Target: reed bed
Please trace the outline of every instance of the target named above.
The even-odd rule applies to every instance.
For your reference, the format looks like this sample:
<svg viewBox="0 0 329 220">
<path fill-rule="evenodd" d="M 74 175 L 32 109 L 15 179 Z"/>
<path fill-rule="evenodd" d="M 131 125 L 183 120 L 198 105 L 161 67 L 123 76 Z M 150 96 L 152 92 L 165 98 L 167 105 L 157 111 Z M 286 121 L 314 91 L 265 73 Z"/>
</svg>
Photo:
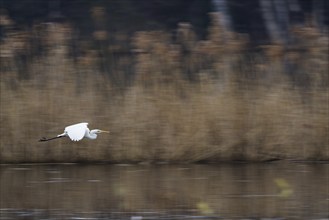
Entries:
<svg viewBox="0 0 329 220">
<path fill-rule="evenodd" d="M 107 34 L 94 33 L 94 39 L 86 42 L 74 39 L 73 27 L 67 24 L 35 25 L 29 30 L 21 31 L 8 28 L 1 47 L 0 163 L 31 162 L 144 162 L 148 163 L 165 162 L 185 163 L 241 160 L 246 161 L 264 161 L 280 159 L 303 160 L 329 160 L 328 131 L 328 35 L 312 27 L 294 28 L 291 32 L 292 44 L 288 47 L 278 43 L 262 46 L 256 51 L 251 49 L 246 36 L 226 31 L 220 26 L 218 14 L 210 14 L 212 20 L 206 40 L 198 40 L 191 25 L 184 23 L 179 24 L 175 35 L 160 31 L 136 32 L 129 42 L 130 51 L 126 52 L 127 44 L 110 45 Z M 91 128 L 110 129 L 111 135 L 102 135 L 95 141 L 84 140 L 77 143 L 64 139 L 43 143 L 38 142 L 39 137 L 56 135 L 62 132 L 64 126 L 84 121 L 89 122 Z M 73 54 L 73 44 L 82 50 Z"/>
</svg>

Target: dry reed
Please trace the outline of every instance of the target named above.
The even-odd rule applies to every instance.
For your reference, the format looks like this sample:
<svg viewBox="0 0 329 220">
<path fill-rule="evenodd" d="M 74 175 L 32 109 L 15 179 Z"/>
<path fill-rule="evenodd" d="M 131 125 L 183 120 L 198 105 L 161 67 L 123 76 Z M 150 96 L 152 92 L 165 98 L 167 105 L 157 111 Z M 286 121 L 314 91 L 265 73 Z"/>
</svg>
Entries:
<svg viewBox="0 0 329 220">
<path fill-rule="evenodd" d="M 278 159 L 309 160 L 329 160 L 328 132 L 328 36 L 312 28 L 299 28 L 290 33 L 297 39 L 289 49 L 281 45 L 270 45 L 263 47 L 263 54 L 248 52 L 246 37 L 227 32 L 220 27 L 216 15 L 212 14 L 212 23 L 206 40 L 198 41 L 190 24 L 180 24 L 174 41 L 170 34 L 159 31 L 136 33 L 132 40 L 135 54 L 128 58 L 124 56 L 114 59 L 113 47 L 104 45 L 99 49 L 87 45 L 82 52 L 74 57 L 70 56 L 70 46 L 72 39 L 72 29 L 69 25 L 58 24 L 47 27 L 36 27 L 26 34 L 8 30 L 8 36 L 1 44 L 1 67 L 0 163 L 31 162 L 86 162 L 97 161 L 120 162 L 189 162 L 234 160 L 263 161 Z M 83 121 L 89 122 L 91 127 L 111 130 L 111 135 L 100 136 L 97 140 L 74 143 L 64 139 L 45 143 L 36 142 L 42 136 L 49 136 L 61 133 L 64 126 Z M 124 74 L 135 69 L 134 78 L 127 83 Z M 103 73 L 108 69 L 107 62 L 112 63 L 111 76 Z M 23 54 L 28 60 L 21 66 Z M 42 48 L 40 54 L 35 53 L 38 46 Z M 102 35 L 102 42 L 106 41 L 107 35 Z M 100 45 L 97 38 L 94 43 Z"/>
</svg>

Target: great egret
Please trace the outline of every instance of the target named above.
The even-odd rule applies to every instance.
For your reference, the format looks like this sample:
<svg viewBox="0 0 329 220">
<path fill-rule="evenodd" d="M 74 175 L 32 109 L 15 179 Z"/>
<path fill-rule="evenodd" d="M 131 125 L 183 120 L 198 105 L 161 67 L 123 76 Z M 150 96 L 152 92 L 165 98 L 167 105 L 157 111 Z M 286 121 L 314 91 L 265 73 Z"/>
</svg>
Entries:
<svg viewBox="0 0 329 220">
<path fill-rule="evenodd" d="M 98 129 L 89 130 L 88 126 L 87 128 L 88 123 L 84 122 L 82 123 L 80 123 L 72 125 L 65 127 L 64 133 L 57 135 L 56 137 L 50 138 L 49 139 L 44 137 L 39 140 L 40 141 L 47 141 L 55 139 L 64 137 L 68 137 L 73 141 L 79 141 L 83 138 L 85 137 L 89 139 L 95 139 L 97 138 L 97 134 L 102 133 L 109 133 L 109 131 L 105 131 Z"/>
</svg>

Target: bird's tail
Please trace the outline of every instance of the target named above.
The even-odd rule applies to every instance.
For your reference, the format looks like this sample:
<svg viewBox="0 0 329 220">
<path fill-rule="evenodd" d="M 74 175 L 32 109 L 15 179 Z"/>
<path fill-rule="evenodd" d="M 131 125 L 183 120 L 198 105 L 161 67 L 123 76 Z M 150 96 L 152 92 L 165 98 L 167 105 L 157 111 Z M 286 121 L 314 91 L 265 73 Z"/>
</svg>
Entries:
<svg viewBox="0 0 329 220">
<path fill-rule="evenodd" d="M 61 134 L 57 135 L 58 138 L 63 137 L 67 136 L 66 135 L 66 133 Z"/>
</svg>

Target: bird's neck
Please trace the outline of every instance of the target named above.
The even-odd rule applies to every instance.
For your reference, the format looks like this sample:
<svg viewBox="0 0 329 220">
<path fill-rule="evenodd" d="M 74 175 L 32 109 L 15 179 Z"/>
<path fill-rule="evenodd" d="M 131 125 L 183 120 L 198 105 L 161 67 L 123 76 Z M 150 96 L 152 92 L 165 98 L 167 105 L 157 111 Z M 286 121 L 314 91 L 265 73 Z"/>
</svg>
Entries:
<svg viewBox="0 0 329 220">
<path fill-rule="evenodd" d="M 85 137 L 89 139 L 96 139 L 97 137 L 97 135 L 94 131 L 94 130 L 89 131 L 89 128 L 86 132 Z"/>
</svg>

